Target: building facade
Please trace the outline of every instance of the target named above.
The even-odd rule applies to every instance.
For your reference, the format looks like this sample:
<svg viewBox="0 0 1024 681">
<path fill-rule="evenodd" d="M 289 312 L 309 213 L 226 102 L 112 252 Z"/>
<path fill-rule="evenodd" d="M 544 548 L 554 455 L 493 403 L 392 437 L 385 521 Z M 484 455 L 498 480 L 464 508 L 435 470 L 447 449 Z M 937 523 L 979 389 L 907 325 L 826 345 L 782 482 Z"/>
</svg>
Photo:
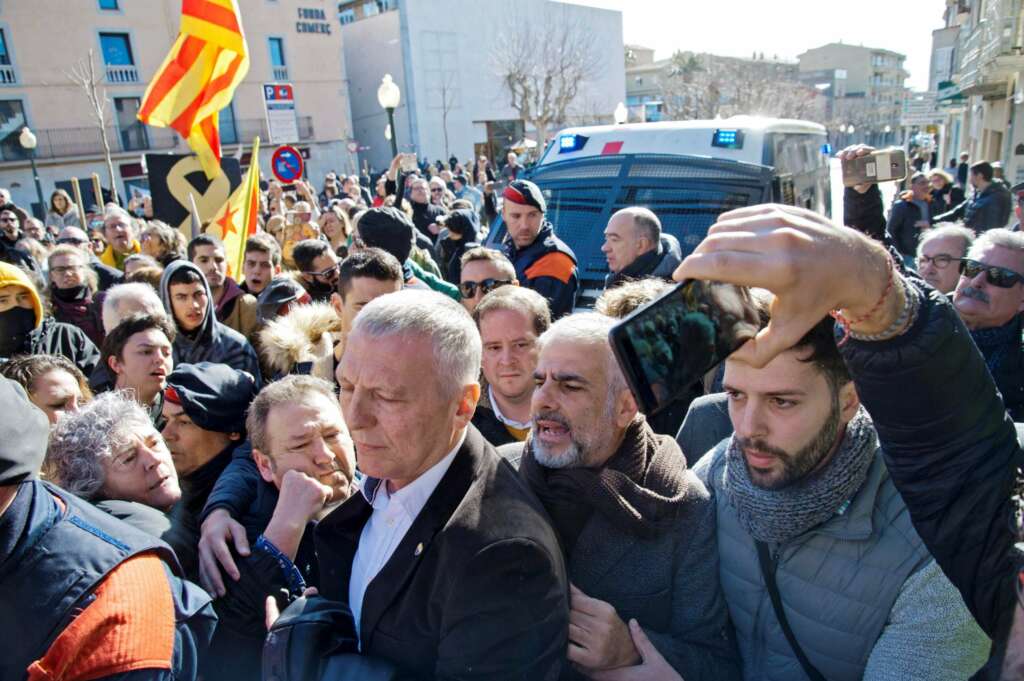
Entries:
<svg viewBox="0 0 1024 681">
<path fill-rule="evenodd" d="M 1024 0 L 945 0 L 943 33 L 954 36 L 953 45 L 933 45 L 933 63 L 944 63 L 947 55 L 952 66 L 947 77 L 937 83 L 938 94 L 948 116 L 943 137 L 945 151 L 944 163 L 961 151 L 967 151 L 972 161 L 985 160 L 1003 163 L 1005 178 L 1012 184 L 1024 181 Z"/>
<path fill-rule="evenodd" d="M 453 157 L 463 160 L 483 154 L 503 164 L 505 150 L 535 133 L 511 103 L 496 62 L 504 31 L 513 30 L 544 35 L 554 25 L 582 26 L 600 64 L 593 78 L 582 83 L 563 124 L 592 119 L 610 122 L 616 105 L 625 98 L 621 13 L 545 0 L 524 0 L 513 5 L 495 0 L 450 0 L 442 4 L 425 0 L 376 1 L 339 4 L 343 16 L 342 37 L 349 76 L 352 121 L 362 160 L 378 171 L 386 168 L 392 157 L 390 142 L 385 139 L 387 115 L 377 101 L 377 90 L 384 75 L 389 73 L 402 92 L 395 114 L 394 136 L 399 151 L 412 152 L 431 161 Z"/>
<path fill-rule="evenodd" d="M 16 202 L 26 206 L 39 203 L 27 154 L 18 141 L 21 130 L 28 125 L 39 140 L 35 153 L 45 203 L 56 186 L 64 186 L 73 175 L 81 179 L 98 172 L 104 189 L 110 188 L 100 131 L 83 88 L 69 80 L 68 73 L 78 63 L 88 59 L 90 52 L 107 104 L 106 126 L 118 194 L 124 199 L 132 194 L 132 187 L 147 188 L 144 153 L 191 153 L 184 141 L 172 130 L 141 125 L 136 116 L 146 89 L 177 36 L 180 25 L 181 0 L 33 0 L 29 2 L 0 2 L 0 186 L 9 187 Z M 263 98 L 264 83 L 293 84 L 299 139 L 294 141 L 307 158 L 308 175 L 316 181 L 328 170 L 355 172 L 355 159 L 346 149 L 351 132 L 343 50 L 335 0 L 238 0 L 250 58 L 250 71 L 237 89 L 231 106 L 221 112 L 220 125 L 223 155 L 249 151 L 254 136 L 262 137 L 261 168 L 266 172 L 273 147 L 269 144 Z"/>
<path fill-rule="evenodd" d="M 907 96 L 905 81 L 909 74 L 904 68 L 905 56 L 888 50 L 840 43 L 830 43 L 798 55 L 800 77 L 802 81 L 814 84 L 827 95 L 829 116 L 828 127 L 836 132 L 843 131 L 835 138 L 839 145 L 864 141 L 875 144 L 883 144 L 895 140 L 900 124 L 903 103 Z M 852 126 L 854 133 L 848 132 Z"/>
</svg>

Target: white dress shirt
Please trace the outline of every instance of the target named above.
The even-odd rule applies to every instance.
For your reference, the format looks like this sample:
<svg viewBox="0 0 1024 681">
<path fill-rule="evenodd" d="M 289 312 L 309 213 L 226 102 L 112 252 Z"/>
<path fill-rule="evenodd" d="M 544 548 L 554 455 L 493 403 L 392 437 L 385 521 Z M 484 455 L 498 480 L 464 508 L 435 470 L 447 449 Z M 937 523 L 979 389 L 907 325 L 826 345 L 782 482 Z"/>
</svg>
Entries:
<svg viewBox="0 0 1024 681">
<path fill-rule="evenodd" d="M 349 606 L 354 617 L 357 633 L 360 633 L 362 604 L 367 587 L 386 564 L 447 471 L 466 438 L 465 430 L 454 448 L 441 460 L 405 487 L 393 493 L 388 492 L 386 481 L 367 478 L 360 490 L 373 509 L 371 515 L 362 529 L 358 546 L 353 561 L 349 587 Z"/>
</svg>

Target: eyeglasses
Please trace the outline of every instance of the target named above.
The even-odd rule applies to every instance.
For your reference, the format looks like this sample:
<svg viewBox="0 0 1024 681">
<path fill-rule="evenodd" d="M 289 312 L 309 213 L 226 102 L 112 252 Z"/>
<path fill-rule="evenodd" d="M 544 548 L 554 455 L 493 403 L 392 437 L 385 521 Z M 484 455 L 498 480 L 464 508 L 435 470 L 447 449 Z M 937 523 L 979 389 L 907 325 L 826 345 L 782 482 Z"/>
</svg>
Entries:
<svg viewBox="0 0 1024 681">
<path fill-rule="evenodd" d="M 443 193 L 444 190 L 440 188 L 435 188 L 431 189 L 431 194 L 436 193 L 438 194 Z"/>
<path fill-rule="evenodd" d="M 1011 288 L 1024 280 L 1024 276 L 1010 269 L 986 264 L 972 259 L 964 258 L 960 260 L 959 273 L 973 280 L 983 270 L 986 274 L 986 280 L 988 284 L 1001 288 Z"/>
<path fill-rule="evenodd" d="M 17 222 L 17 218 L 7 217 L 0 217 L 0 223 L 15 223 Z"/>
<path fill-rule="evenodd" d="M 938 269 L 945 269 L 948 265 L 954 261 L 959 261 L 959 259 L 947 254 L 941 254 L 931 257 L 922 255 L 917 258 L 918 265 L 931 264 Z"/>
<path fill-rule="evenodd" d="M 51 267 L 49 271 L 53 274 L 60 275 L 65 275 L 82 269 L 82 265 L 75 265 L 73 266 L 63 266 Z"/>
<path fill-rule="evenodd" d="M 89 241 L 70 237 L 64 237 L 56 240 L 57 245 L 64 245 L 81 246 L 89 243 Z"/>
<path fill-rule="evenodd" d="M 475 297 L 477 289 L 479 286 L 482 296 L 498 288 L 511 284 L 512 280 L 508 279 L 500 280 L 488 278 L 478 282 L 472 281 L 468 281 L 460 283 L 459 288 L 461 295 L 465 298 L 471 298 Z"/>
</svg>

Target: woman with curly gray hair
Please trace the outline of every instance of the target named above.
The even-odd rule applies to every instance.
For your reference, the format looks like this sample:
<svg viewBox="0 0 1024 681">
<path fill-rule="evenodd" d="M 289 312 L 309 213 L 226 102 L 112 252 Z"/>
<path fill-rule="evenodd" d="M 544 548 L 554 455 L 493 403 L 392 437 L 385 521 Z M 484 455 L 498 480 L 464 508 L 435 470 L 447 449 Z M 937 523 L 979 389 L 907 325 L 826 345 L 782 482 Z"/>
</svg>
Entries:
<svg viewBox="0 0 1024 681">
<path fill-rule="evenodd" d="M 126 391 L 113 391 L 101 395 L 74 413 L 67 414 L 59 420 L 52 433 L 43 469 L 46 476 L 55 483 L 86 500 L 94 502 L 111 501 L 137 502 L 161 511 L 168 511 L 182 496 L 169 450 L 147 414 Z"/>
</svg>

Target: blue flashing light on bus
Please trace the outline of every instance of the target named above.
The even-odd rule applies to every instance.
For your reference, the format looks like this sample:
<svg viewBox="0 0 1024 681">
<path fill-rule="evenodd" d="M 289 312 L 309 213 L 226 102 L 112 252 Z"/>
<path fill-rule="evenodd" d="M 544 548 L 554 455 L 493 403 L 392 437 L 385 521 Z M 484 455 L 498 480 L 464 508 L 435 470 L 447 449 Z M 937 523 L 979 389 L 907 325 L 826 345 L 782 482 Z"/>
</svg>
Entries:
<svg viewBox="0 0 1024 681">
<path fill-rule="evenodd" d="M 744 134 L 742 130 L 732 129 L 716 129 L 713 135 L 712 146 L 714 147 L 739 150 L 743 148 Z"/>
<path fill-rule="evenodd" d="M 559 139 L 559 153 L 570 153 L 582 150 L 586 144 L 589 138 L 583 135 L 569 134 L 562 134 Z"/>
</svg>

